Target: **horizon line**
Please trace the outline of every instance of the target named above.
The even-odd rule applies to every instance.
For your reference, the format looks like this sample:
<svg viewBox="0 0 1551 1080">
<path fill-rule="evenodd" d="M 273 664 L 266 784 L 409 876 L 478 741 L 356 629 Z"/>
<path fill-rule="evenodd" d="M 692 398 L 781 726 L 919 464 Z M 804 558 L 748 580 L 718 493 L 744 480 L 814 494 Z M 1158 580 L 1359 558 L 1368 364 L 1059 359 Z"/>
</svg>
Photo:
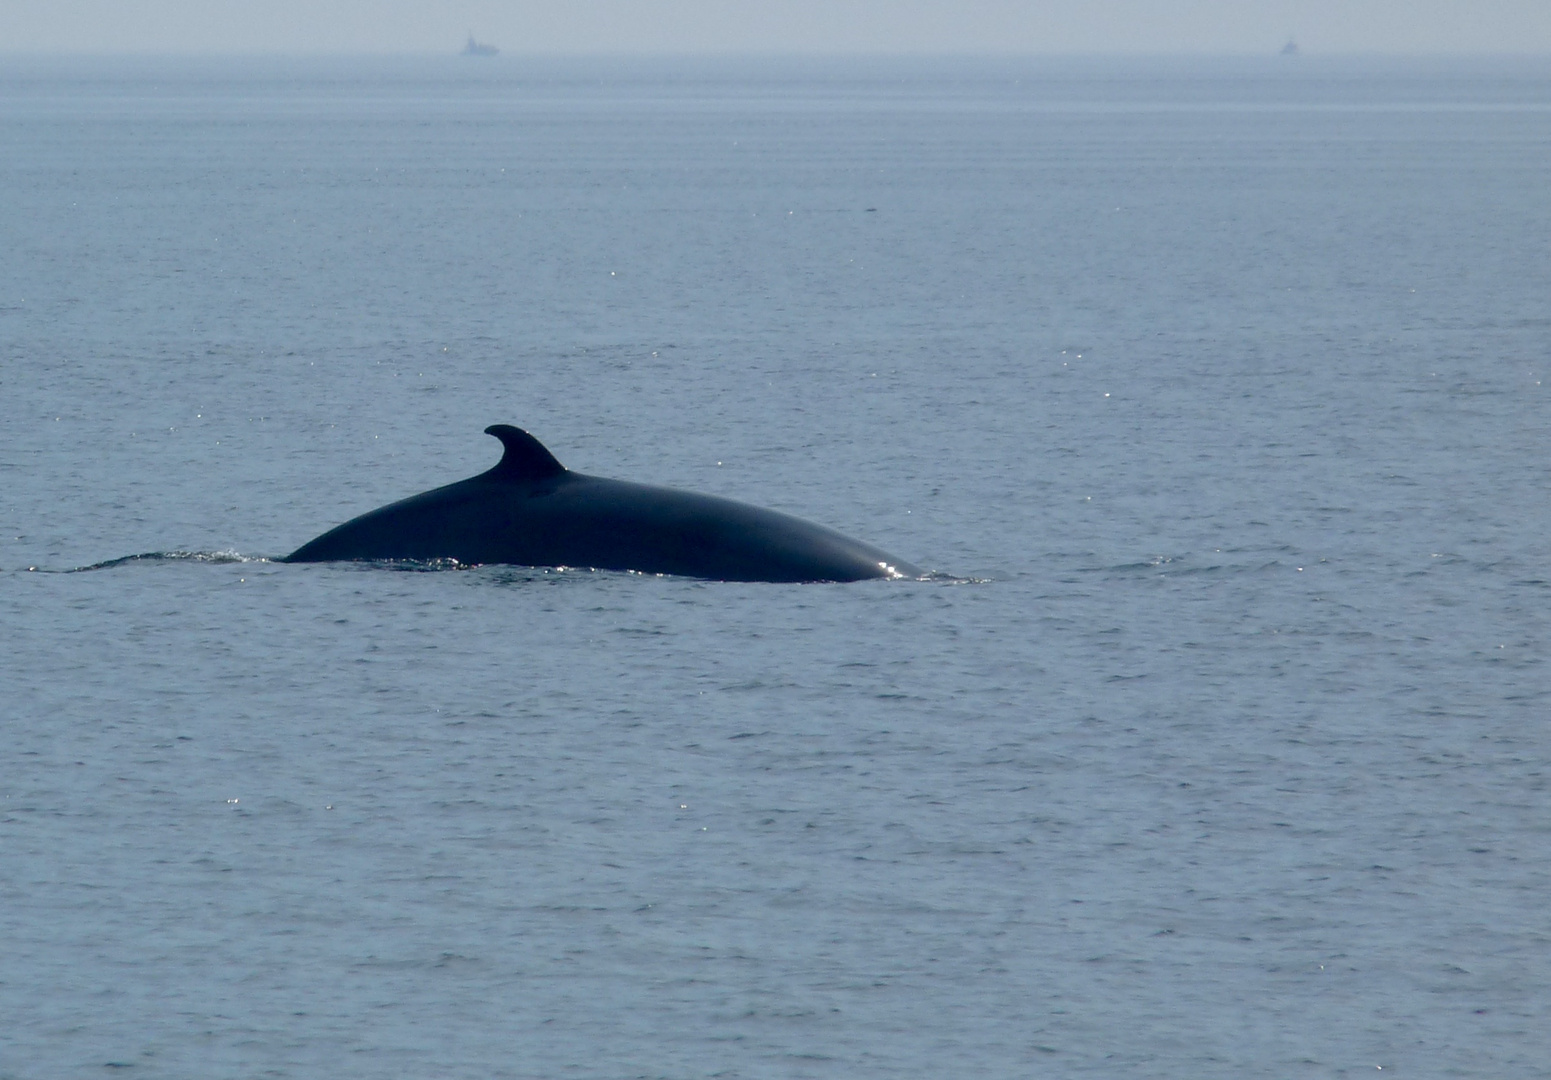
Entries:
<svg viewBox="0 0 1551 1080">
<path fill-rule="evenodd" d="M 475 65 L 497 64 L 516 59 L 656 59 L 679 60 L 718 59 L 1031 59 L 1274 59 L 1291 65 L 1307 59 L 1551 59 L 1551 49 L 1517 50 L 1413 50 L 1351 49 L 1309 50 L 1300 46 L 1297 55 L 1283 55 L 1280 50 L 1131 50 L 887 49 L 883 48 L 803 50 L 759 49 L 546 49 L 526 50 L 501 48 L 499 55 L 470 57 L 457 50 L 297 50 L 263 49 L 203 50 L 162 49 L 92 50 L 0 49 L 0 60 L 31 59 L 456 59 Z"/>
</svg>

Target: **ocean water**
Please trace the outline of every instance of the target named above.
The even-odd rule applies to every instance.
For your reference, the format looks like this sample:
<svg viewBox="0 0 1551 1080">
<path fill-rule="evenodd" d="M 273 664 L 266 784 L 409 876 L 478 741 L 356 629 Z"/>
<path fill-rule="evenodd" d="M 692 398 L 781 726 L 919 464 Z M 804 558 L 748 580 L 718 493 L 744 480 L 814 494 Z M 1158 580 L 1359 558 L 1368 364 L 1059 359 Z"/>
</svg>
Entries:
<svg viewBox="0 0 1551 1080">
<path fill-rule="evenodd" d="M 1551 65 L 1543 61 L 531 61 L 3 61 L 0 85 L 0 1077 L 1155 1077 L 1538 1076 L 1551 1058 L 1551 575 L 1551 257 Z M 489 467 L 496 421 L 528 427 L 571 468 L 736 497 L 830 524 L 944 576 L 929 581 L 795 587 L 504 567 L 441 570 L 271 562 L 346 517 Z"/>
</svg>

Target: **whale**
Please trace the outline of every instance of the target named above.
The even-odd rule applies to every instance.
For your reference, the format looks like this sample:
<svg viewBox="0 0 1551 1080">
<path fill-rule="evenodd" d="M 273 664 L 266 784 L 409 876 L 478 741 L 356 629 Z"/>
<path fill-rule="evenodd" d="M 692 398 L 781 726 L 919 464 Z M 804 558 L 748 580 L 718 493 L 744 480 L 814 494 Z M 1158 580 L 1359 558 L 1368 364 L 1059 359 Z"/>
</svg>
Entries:
<svg viewBox="0 0 1551 1080">
<path fill-rule="evenodd" d="M 923 577 L 921 570 L 875 547 L 801 518 L 721 497 L 584 474 L 566 469 L 536 437 L 517 427 L 501 423 L 484 429 L 504 445 L 501 460 L 487 472 L 377 508 L 323 533 L 281 560 L 290 564 L 335 561 L 448 561 L 463 565 L 494 564 L 621 571 L 743 582 L 842 582 Z"/>
</svg>

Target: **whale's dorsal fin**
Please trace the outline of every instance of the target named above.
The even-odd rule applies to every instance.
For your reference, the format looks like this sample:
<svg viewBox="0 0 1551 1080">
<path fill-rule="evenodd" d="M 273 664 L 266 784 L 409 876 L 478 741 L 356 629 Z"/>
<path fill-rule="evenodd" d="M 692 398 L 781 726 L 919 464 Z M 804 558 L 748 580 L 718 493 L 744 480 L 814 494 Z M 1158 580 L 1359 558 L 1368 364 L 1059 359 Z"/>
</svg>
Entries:
<svg viewBox="0 0 1551 1080">
<path fill-rule="evenodd" d="M 561 474 L 567 471 L 538 440 L 526 431 L 507 424 L 497 424 L 486 428 L 485 432 L 498 438 L 506 449 L 501 461 L 484 475 L 492 479 L 505 480 L 537 480 Z"/>
</svg>

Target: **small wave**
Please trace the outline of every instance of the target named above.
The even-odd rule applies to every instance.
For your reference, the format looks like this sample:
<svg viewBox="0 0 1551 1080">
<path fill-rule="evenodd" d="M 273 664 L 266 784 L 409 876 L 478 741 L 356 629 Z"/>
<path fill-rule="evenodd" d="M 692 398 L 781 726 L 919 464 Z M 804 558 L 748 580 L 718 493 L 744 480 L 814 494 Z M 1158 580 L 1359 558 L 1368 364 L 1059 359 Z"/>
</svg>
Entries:
<svg viewBox="0 0 1551 1080">
<path fill-rule="evenodd" d="M 463 563 L 453 557 L 425 560 L 350 560 L 331 562 L 326 565 L 356 569 L 410 573 L 430 573 L 477 570 L 494 571 L 497 580 L 506 583 L 544 579 L 626 576 L 665 576 L 634 571 L 604 571 L 583 567 L 527 567 L 508 564 Z M 275 562 L 272 558 L 246 555 L 235 551 L 175 551 L 132 554 L 87 565 L 61 569 L 33 566 L 24 567 L 25 571 L 43 573 L 80 573 L 115 569 L 133 565 L 189 562 L 219 565 Z M 933 570 L 917 578 L 899 579 L 946 585 L 988 584 L 995 580 L 987 577 L 961 576 Z"/>
<path fill-rule="evenodd" d="M 950 585 L 972 585 L 993 584 L 996 579 L 990 577 L 968 576 L 960 576 L 941 571 L 928 571 L 918 578 L 905 579 L 923 582 Z"/>
<path fill-rule="evenodd" d="M 38 572 L 77 573 L 113 569 L 125 566 L 146 563 L 166 563 L 189 562 L 220 564 L 263 563 L 272 561 L 264 557 L 246 556 L 234 551 L 199 552 L 195 551 L 170 551 L 135 554 L 88 565 L 62 570 L 49 570 L 33 567 L 27 568 Z"/>
<path fill-rule="evenodd" d="M 542 579 L 575 578 L 587 576 L 638 575 L 637 571 L 611 571 L 580 567 L 540 567 L 498 563 L 471 563 L 448 557 L 432 559 L 341 559 L 299 564 L 303 567 L 324 567 L 360 572 L 429 573 L 478 571 L 501 583 L 524 582 Z"/>
<path fill-rule="evenodd" d="M 361 569 L 371 569 L 407 573 L 432 573 L 475 569 L 479 564 L 464 563 L 454 558 L 439 558 L 426 560 L 406 559 L 344 560 L 326 564 L 337 566 L 343 565 Z"/>
<path fill-rule="evenodd" d="M 309 565 L 324 565 L 362 570 L 414 573 L 431 573 L 449 571 L 482 571 L 500 584 L 526 583 L 546 579 L 601 579 L 632 577 L 674 578 L 674 575 L 632 570 L 608 570 L 582 566 L 527 566 L 519 564 L 489 563 L 464 563 L 452 557 L 426 560 L 399 559 L 341 560 Z M 964 577 L 933 571 L 916 578 L 900 578 L 892 580 L 927 582 L 941 584 L 989 584 L 993 579 L 981 577 Z M 709 582 L 716 581 L 685 576 L 679 580 Z"/>
</svg>

